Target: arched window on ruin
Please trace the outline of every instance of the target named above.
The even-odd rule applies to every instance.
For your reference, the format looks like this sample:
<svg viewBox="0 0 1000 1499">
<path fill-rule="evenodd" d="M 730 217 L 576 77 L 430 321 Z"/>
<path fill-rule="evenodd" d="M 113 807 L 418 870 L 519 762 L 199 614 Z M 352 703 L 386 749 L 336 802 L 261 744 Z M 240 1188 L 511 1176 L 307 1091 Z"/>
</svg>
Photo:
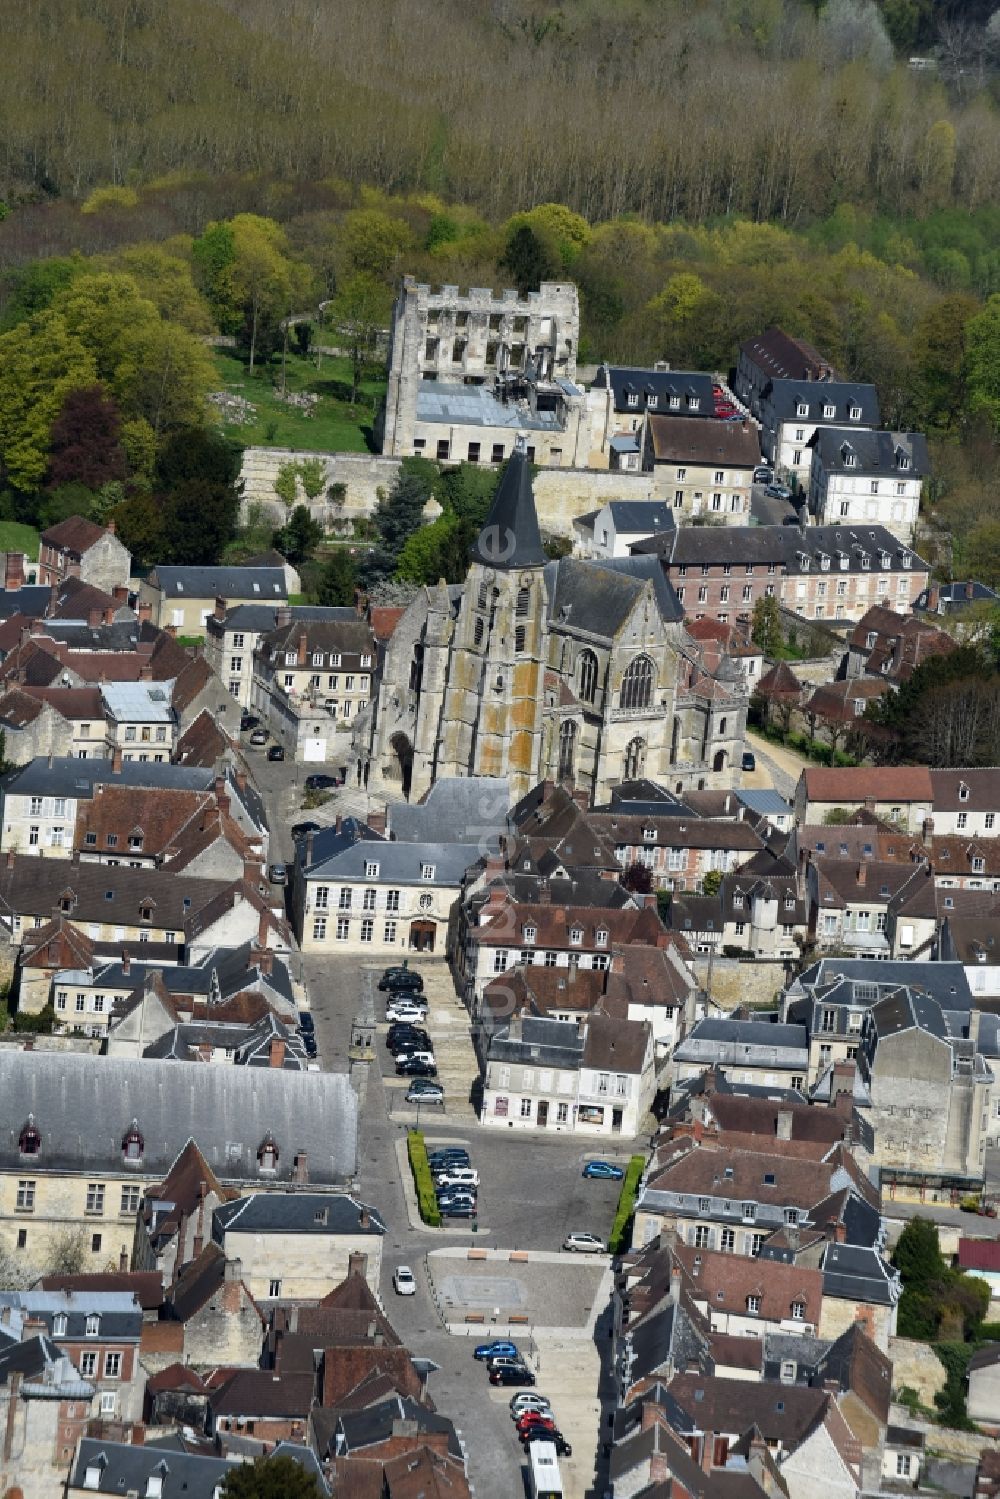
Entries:
<svg viewBox="0 0 1000 1499">
<path fill-rule="evenodd" d="M 646 741 L 639 736 L 631 740 L 625 750 L 623 770 L 624 779 L 628 781 L 638 779 L 644 774 L 646 755 Z"/>
</svg>

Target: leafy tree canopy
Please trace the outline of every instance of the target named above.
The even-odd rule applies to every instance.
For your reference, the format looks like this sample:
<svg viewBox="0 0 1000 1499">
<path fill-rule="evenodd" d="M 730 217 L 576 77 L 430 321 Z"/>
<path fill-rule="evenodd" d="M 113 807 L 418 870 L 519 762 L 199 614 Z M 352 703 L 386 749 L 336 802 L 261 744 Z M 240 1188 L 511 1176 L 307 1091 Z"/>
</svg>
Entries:
<svg viewBox="0 0 1000 1499">
<path fill-rule="evenodd" d="M 320 1499 L 320 1491 L 314 1476 L 291 1458 L 284 1456 L 256 1459 L 252 1464 L 243 1463 L 229 1471 L 223 1482 L 221 1492 L 224 1499 Z"/>
</svg>

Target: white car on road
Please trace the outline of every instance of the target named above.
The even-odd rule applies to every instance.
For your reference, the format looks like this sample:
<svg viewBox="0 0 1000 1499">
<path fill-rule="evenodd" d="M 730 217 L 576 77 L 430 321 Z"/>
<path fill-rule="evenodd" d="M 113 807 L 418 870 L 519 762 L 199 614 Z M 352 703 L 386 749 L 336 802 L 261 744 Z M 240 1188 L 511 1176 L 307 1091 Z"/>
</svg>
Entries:
<svg viewBox="0 0 1000 1499">
<path fill-rule="evenodd" d="M 393 1274 L 393 1287 L 397 1294 L 403 1296 L 411 1296 L 416 1294 L 416 1284 L 412 1269 L 406 1265 L 398 1265 Z"/>
<path fill-rule="evenodd" d="M 595 1253 L 602 1254 L 608 1252 L 605 1242 L 597 1236 L 586 1232 L 571 1232 L 565 1239 L 562 1246 L 565 1251 L 584 1253 Z"/>
</svg>

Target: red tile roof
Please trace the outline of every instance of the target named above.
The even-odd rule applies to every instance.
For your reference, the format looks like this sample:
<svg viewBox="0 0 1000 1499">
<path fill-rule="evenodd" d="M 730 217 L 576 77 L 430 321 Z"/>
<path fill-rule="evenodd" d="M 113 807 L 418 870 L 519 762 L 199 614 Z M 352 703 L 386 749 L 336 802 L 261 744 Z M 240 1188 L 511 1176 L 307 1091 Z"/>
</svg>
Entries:
<svg viewBox="0 0 1000 1499">
<path fill-rule="evenodd" d="M 73 515 L 45 530 L 41 535 L 41 541 L 45 544 L 64 550 L 72 551 L 81 555 L 107 533 L 105 528 L 78 515 Z"/>
<path fill-rule="evenodd" d="M 810 802 L 857 806 L 868 798 L 881 802 L 932 801 L 933 785 L 929 769 L 921 766 L 905 767 L 865 767 L 843 768 L 809 767 L 802 772 L 807 796 Z"/>
<path fill-rule="evenodd" d="M 1000 1272 L 1000 1241 L 993 1239 L 979 1239 L 959 1238 L 958 1259 L 959 1267 L 963 1270 L 977 1270 L 989 1272 Z"/>
</svg>

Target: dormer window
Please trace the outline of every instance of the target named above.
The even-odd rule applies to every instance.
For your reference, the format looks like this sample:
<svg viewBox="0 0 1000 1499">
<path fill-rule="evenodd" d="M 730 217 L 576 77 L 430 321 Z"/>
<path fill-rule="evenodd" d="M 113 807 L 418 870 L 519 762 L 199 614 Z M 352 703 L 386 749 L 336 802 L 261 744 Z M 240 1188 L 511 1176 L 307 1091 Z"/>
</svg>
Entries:
<svg viewBox="0 0 1000 1499">
<path fill-rule="evenodd" d="M 650 390 L 647 394 L 647 404 L 649 408 L 655 408 L 658 402 L 658 398 L 656 393 Z"/>
<path fill-rule="evenodd" d="M 285 666 L 293 666 L 297 664 L 297 654 L 294 652 L 285 652 Z"/>
<path fill-rule="evenodd" d="M 862 553 L 861 558 L 861 566 L 862 570 L 866 571 L 870 570 L 871 564 L 871 557 L 866 553 Z"/>
<path fill-rule="evenodd" d="M 138 1127 L 137 1120 L 133 1119 L 130 1127 L 124 1136 L 122 1142 L 122 1151 L 124 1158 L 127 1162 L 141 1162 L 144 1152 L 144 1139 Z"/>
<path fill-rule="evenodd" d="M 265 1135 L 257 1151 L 258 1167 L 259 1173 L 276 1173 L 279 1156 L 279 1150 L 272 1134 L 269 1130 Z"/>
<path fill-rule="evenodd" d="M 144 842 L 144 834 L 142 828 L 136 828 L 129 834 L 129 845 L 130 849 L 138 851 L 142 850 Z"/>
<path fill-rule="evenodd" d="M 378 862 L 369 861 L 365 863 L 365 877 L 368 879 L 375 879 L 379 878 L 380 866 Z"/>
<path fill-rule="evenodd" d="M 849 418 L 855 421 L 860 420 L 862 415 L 861 406 L 854 404 L 849 407 Z"/>
<path fill-rule="evenodd" d="M 431 881 L 435 880 L 436 868 L 435 864 L 422 863 L 420 869 L 420 875 L 421 879 Z"/>
<path fill-rule="evenodd" d="M 897 450 L 897 465 L 900 470 L 904 471 L 909 469 L 911 465 L 910 456 L 901 450 Z"/>
<path fill-rule="evenodd" d="M 140 920 L 144 923 L 151 923 L 153 918 L 153 905 L 149 902 L 144 902 L 140 904 Z"/>
<path fill-rule="evenodd" d="M 972 870 L 976 873 L 982 873 L 985 869 L 985 858 L 980 856 L 972 857 Z"/>
<path fill-rule="evenodd" d="M 970 790 L 967 784 L 963 783 L 959 783 L 959 800 L 963 801 L 967 801 L 970 794 Z"/>
<path fill-rule="evenodd" d="M 675 410 L 680 408 L 680 397 L 673 393 L 669 398 L 669 408 Z"/>
<path fill-rule="evenodd" d="M 523 932 L 523 939 L 526 944 L 534 944 L 537 936 L 537 928 L 534 926 L 525 926 Z"/>
<path fill-rule="evenodd" d="M 844 445 L 841 450 L 843 464 L 845 468 L 853 468 L 857 467 L 857 456 L 853 449 L 846 445 Z"/>
<path fill-rule="evenodd" d="M 808 403 L 800 401 L 796 403 L 796 416 L 799 418 L 804 418 L 808 416 L 809 410 Z"/>
<path fill-rule="evenodd" d="M 830 557 L 825 554 L 820 554 L 820 567 L 822 571 L 826 571 L 830 570 Z"/>
<path fill-rule="evenodd" d="M 595 945 L 598 947 L 606 947 L 609 935 L 607 930 L 602 928 L 598 928 L 595 934 Z"/>
<path fill-rule="evenodd" d="M 574 927 L 570 930 L 569 937 L 571 945 L 577 946 L 581 945 L 583 938 L 583 930 L 579 927 Z"/>
<path fill-rule="evenodd" d="M 68 1316 L 64 1313 L 57 1313 L 53 1320 L 52 1335 L 57 1338 L 65 1337 L 68 1330 Z"/>
<path fill-rule="evenodd" d="M 694 394 L 688 397 L 688 405 L 690 410 L 698 410 L 700 407 L 700 398 Z"/>
<path fill-rule="evenodd" d="M 628 407 L 633 408 L 637 408 L 639 404 L 639 397 L 638 392 L 630 390 L 627 393 L 626 399 Z"/>
<path fill-rule="evenodd" d="M 657 832 L 655 827 L 648 826 L 644 826 L 642 831 L 644 843 L 656 842 L 657 836 Z"/>
<path fill-rule="evenodd" d="M 789 893 L 784 897 L 784 907 L 786 911 L 793 911 L 795 907 L 795 896 Z"/>
<path fill-rule="evenodd" d="M 830 404 L 824 404 L 823 409 L 823 415 L 824 419 L 833 419 L 835 416 L 835 407 Z"/>
<path fill-rule="evenodd" d="M 99 1336 L 100 1330 L 100 1318 L 99 1314 L 91 1314 L 87 1316 L 85 1326 L 85 1335 L 88 1337 L 95 1337 Z"/>
<path fill-rule="evenodd" d="M 29 1113 L 26 1121 L 19 1134 L 19 1154 L 27 1156 L 40 1154 L 41 1142 L 41 1135 L 36 1125 L 34 1115 Z"/>
</svg>

